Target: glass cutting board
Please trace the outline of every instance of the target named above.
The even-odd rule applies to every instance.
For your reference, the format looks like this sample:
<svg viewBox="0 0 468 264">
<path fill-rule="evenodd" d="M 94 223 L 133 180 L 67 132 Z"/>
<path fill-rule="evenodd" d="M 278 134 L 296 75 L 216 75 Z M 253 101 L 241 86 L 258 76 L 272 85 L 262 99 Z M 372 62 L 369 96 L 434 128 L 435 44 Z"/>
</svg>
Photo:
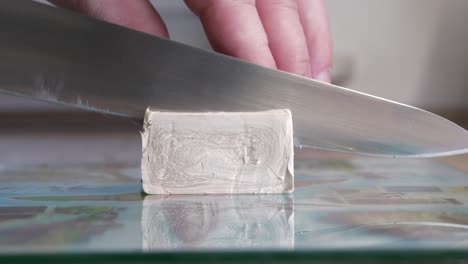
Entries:
<svg viewBox="0 0 468 264">
<path fill-rule="evenodd" d="M 393 159 L 350 157 L 335 157 L 315 158 L 299 152 L 295 162 L 295 193 L 287 195 L 194 195 L 148 196 L 141 192 L 139 164 L 126 164 L 26 165 L 0 165 L 0 262 L 11 260 L 19 263 L 61 260 L 71 263 L 102 263 L 109 260 L 123 262 L 159 260 L 172 262 L 263 261 L 283 262 L 305 260 L 355 263 L 365 261 L 381 260 L 439 261 L 445 259 L 457 260 L 467 258 L 468 240 L 468 173 L 431 160 L 413 159 Z"/>
</svg>

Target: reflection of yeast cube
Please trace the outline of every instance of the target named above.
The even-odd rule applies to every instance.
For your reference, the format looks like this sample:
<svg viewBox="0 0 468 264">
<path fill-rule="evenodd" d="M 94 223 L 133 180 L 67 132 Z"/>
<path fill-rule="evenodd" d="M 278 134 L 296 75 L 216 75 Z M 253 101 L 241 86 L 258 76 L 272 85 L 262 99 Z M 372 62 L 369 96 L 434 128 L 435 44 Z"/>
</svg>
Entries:
<svg viewBox="0 0 468 264">
<path fill-rule="evenodd" d="M 246 248 L 250 249 L 267 248 L 277 248 L 290 249 L 294 248 L 294 201 L 291 193 L 280 195 L 217 195 L 213 196 L 201 195 L 172 195 L 164 197 L 159 195 L 149 195 L 144 198 L 142 216 L 143 250 L 178 249 L 225 249 Z"/>
<path fill-rule="evenodd" d="M 223 112 L 207 113 L 146 112 L 142 135 L 143 154 L 141 163 L 143 188 L 146 193 L 153 194 L 181 194 L 252 193 L 280 193 L 293 191 L 293 138 L 292 119 L 290 111 L 285 109 L 260 112 L 234 113 Z"/>
</svg>

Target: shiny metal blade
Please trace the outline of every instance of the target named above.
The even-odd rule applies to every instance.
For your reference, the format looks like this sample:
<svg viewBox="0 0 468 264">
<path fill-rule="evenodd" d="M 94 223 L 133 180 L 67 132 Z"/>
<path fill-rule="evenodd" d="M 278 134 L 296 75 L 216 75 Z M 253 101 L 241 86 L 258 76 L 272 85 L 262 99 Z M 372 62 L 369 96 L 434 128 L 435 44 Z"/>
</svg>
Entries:
<svg viewBox="0 0 468 264">
<path fill-rule="evenodd" d="M 264 68 L 222 55 L 201 50 L 99 21 L 64 10 L 57 9 L 28 1 L 12 1 L 0 2 L 0 91 L 66 104 L 90 110 L 142 119 L 147 106 L 155 109 L 177 111 L 257 111 L 270 109 L 287 108 L 291 110 L 294 118 L 294 132 L 299 146 L 385 156 L 434 156 L 468 152 L 468 132 L 451 122 L 428 112 L 405 105 L 279 71 Z"/>
</svg>

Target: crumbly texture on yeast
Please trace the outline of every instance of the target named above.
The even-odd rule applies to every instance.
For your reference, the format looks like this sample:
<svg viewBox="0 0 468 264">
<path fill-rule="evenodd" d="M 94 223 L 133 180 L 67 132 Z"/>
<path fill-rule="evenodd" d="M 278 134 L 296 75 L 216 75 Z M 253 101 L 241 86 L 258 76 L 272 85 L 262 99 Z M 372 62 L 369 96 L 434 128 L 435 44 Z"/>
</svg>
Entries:
<svg viewBox="0 0 468 264">
<path fill-rule="evenodd" d="M 233 113 L 229 112 L 195 113 L 161 112 L 147 111 L 145 115 L 144 128 L 142 134 L 142 148 L 143 152 L 141 165 L 143 189 L 147 194 L 201 194 L 244 193 L 280 193 L 293 191 L 293 134 L 291 111 L 284 109 L 259 112 Z"/>
</svg>

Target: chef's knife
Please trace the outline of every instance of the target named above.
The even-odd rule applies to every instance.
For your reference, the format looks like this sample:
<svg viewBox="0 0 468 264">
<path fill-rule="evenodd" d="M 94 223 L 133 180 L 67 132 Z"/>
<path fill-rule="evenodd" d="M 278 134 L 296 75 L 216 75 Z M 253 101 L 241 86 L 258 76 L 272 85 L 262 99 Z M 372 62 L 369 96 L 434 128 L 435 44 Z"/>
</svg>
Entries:
<svg viewBox="0 0 468 264">
<path fill-rule="evenodd" d="M 453 123 L 434 114 L 409 106 L 287 73 L 258 66 L 223 55 L 198 49 L 100 21 L 68 11 L 24 0 L 0 2 L 0 91 L 74 106 L 85 109 L 104 113 L 142 119 L 146 108 L 173 111 L 257 111 L 282 108 L 291 109 L 294 121 L 294 130 L 297 146 L 386 156 L 435 156 L 468 152 L 468 132 Z"/>
</svg>

